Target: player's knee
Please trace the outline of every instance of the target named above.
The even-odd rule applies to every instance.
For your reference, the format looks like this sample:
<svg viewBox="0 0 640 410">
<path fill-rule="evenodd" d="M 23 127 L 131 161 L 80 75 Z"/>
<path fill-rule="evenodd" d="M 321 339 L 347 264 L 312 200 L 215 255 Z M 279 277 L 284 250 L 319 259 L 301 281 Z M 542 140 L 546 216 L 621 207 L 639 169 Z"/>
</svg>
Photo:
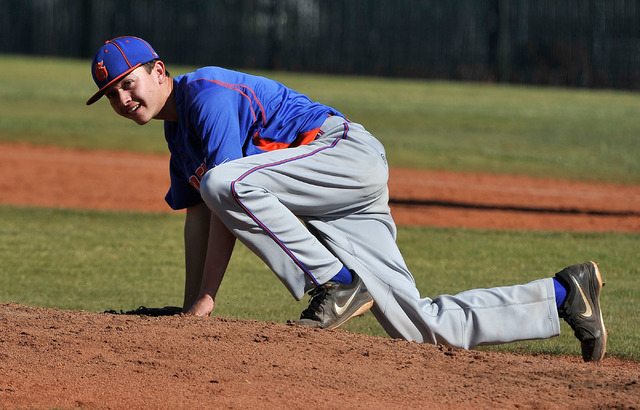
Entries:
<svg viewBox="0 0 640 410">
<path fill-rule="evenodd" d="M 234 180 L 227 175 L 221 167 L 217 167 L 208 171 L 203 177 L 201 181 L 200 192 L 204 201 L 210 209 L 219 209 L 223 203 L 233 198 L 232 197 L 231 185 Z"/>
</svg>

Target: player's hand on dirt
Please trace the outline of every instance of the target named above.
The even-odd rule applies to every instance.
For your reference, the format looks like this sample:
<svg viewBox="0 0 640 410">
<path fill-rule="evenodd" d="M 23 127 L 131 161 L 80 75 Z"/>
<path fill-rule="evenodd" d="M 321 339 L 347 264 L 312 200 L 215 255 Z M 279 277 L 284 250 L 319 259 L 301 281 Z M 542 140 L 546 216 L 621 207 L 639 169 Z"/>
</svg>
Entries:
<svg viewBox="0 0 640 410">
<path fill-rule="evenodd" d="M 187 311 L 184 315 L 197 316 L 209 316 L 215 304 L 215 303 L 211 295 L 207 293 L 201 293 L 192 305 Z"/>
</svg>

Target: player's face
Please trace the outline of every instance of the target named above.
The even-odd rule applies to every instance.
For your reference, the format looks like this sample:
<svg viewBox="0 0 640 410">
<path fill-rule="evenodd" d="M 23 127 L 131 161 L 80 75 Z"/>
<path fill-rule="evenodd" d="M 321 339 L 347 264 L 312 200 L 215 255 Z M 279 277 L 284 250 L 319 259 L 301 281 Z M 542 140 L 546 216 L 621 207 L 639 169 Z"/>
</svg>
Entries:
<svg viewBox="0 0 640 410">
<path fill-rule="evenodd" d="M 157 116 L 166 101 L 166 97 L 162 92 L 161 82 L 158 77 L 158 73 L 155 69 L 149 74 L 144 67 L 139 67 L 107 88 L 104 93 L 116 113 L 124 117 L 132 120 L 138 124 L 142 125 L 147 123 Z"/>
</svg>

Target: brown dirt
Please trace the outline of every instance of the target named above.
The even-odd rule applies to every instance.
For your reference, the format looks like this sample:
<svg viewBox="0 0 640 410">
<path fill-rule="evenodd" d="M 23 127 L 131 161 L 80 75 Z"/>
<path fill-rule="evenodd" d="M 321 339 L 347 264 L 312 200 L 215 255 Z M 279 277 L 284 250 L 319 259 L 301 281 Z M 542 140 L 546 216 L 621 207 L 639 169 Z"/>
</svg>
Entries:
<svg viewBox="0 0 640 410">
<path fill-rule="evenodd" d="M 210 318 L 124 316 L 33 307 L 0 303 L 0 408 L 259 408 L 569 408 L 638 408 L 640 401 L 640 364 L 609 358 L 598 364 L 584 363 L 577 357 L 550 357 L 461 350 L 335 331 L 318 331 L 281 324 Z M 393 213 L 397 223 L 480 228 L 640 232 L 640 187 L 581 183 L 509 176 L 479 175 L 393 169 L 390 182 Z M 29 206 L 167 211 L 163 198 L 168 182 L 167 157 L 126 153 L 67 150 L 58 148 L 0 144 L 0 203 Z"/>
</svg>

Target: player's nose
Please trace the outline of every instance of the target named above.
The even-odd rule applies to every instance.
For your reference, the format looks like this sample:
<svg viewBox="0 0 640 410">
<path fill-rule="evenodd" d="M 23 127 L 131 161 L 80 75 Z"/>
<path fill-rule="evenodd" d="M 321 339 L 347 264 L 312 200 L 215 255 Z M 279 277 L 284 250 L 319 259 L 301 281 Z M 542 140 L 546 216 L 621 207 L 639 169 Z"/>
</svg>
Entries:
<svg viewBox="0 0 640 410">
<path fill-rule="evenodd" d="M 124 107 L 131 101 L 131 97 L 130 93 L 124 90 L 119 90 L 119 100 L 120 104 Z"/>
</svg>

